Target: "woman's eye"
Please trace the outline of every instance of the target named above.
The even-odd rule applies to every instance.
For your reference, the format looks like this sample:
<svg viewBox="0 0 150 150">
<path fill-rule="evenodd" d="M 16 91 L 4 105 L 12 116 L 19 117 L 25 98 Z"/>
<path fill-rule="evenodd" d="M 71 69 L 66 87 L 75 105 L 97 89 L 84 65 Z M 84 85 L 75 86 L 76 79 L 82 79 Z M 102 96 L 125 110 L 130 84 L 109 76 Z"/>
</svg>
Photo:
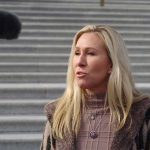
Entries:
<svg viewBox="0 0 150 150">
<path fill-rule="evenodd" d="M 93 52 L 89 52 L 86 54 L 93 56 L 96 54 Z"/>
<path fill-rule="evenodd" d="M 81 54 L 77 51 L 75 51 L 75 55 L 79 55 Z"/>
</svg>

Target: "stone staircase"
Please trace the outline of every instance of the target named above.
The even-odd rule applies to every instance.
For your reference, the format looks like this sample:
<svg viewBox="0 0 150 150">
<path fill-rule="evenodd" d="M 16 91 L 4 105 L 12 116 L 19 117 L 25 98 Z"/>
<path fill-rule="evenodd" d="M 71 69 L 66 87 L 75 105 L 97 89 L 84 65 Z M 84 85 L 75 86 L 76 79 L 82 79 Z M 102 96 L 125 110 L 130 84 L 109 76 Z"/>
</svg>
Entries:
<svg viewBox="0 0 150 150">
<path fill-rule="evenodd" d="M 104 8 L 100 6 L 99 0 L 16 0 L 0 0 L 0 10 L 4 10 L 16 13 L 21 19 L 23 26 L 22 32 L 18 40 L 7 41 L 5 40 L 0 40 L 0 150 L 35 150 L 39 149 L 40 144 L 42 137 L 42 133 L 46 119 L 46 118 L 43 112 L 43 107 L 48 101 L 60 96 L 63 92 L 65 87 L 65 81 L 68 58 L 73 37 L 76 31 L 77 31 L 86 24 L 107 24 L 112 26 L 119 32 L 121 33 L 127 45 L 132 66 L 133 74 L 138 88 L 146 93 L 150 93 L 150 9 L 150 0 L 125 0 L 107 0 Z"/>
</svg>

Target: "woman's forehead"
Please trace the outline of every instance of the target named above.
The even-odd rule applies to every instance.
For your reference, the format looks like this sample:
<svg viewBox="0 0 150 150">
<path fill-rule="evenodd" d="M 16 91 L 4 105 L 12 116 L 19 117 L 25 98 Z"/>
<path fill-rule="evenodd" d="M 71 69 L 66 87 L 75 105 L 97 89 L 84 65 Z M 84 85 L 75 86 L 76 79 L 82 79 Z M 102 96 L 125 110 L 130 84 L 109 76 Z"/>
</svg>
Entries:
<svg viewBox="0 0 150 150">
<path fill-rule="evenodd" d="M 101 47 L 105 45 L 105 44 L 102 38 L 100 38 L 100 37 L 97 33 L 93 32 L 89 32 L 87 33 L 83 33 L 79 38 L 76 43 L 75 47 Z"/>
</svg>

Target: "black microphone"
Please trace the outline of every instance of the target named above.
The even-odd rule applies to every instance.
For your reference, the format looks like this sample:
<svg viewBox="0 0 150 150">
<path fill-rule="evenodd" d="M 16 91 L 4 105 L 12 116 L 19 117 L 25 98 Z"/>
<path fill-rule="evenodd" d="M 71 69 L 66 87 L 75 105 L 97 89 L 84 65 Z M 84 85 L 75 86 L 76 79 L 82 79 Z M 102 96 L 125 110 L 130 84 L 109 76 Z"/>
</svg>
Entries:
<svg viewBox="0 0 150 150">
<path fill-rule="evenodd" d="M 21 26 L 21 21 L 19 19 L 15 14 L 8 12 L 4 11 L 0 11 L 0 39 L 6 39 L 8 40 L 17 39 L 21 31 L 22 25 Z"/>
</svg>

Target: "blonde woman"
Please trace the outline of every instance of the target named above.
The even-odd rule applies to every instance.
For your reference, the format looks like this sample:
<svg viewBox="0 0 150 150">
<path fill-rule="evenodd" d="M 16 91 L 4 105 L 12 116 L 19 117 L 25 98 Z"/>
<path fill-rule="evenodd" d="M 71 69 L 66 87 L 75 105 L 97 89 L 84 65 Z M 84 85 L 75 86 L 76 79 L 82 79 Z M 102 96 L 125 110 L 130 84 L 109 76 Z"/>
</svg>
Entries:
<svg viewBox="0 0 150 150">
<path fill-rule="evenodd" d="M 63 95 L 53 103 L 48 103 L 45 107 L 48 119 L 45 129 L 41 146 L 41 150 L 150 150 L 150 102 L 149 97 L 142 94 L 135 88 L 130 69 L 127 50 L 122 38 L 115 30 L 108 26 L 102 25 L 97 26 L 93 25 L 88 25 L 83 28 L 75 35 L 72 46 L 67 75 L 67 86 Z"/>
</svg>

